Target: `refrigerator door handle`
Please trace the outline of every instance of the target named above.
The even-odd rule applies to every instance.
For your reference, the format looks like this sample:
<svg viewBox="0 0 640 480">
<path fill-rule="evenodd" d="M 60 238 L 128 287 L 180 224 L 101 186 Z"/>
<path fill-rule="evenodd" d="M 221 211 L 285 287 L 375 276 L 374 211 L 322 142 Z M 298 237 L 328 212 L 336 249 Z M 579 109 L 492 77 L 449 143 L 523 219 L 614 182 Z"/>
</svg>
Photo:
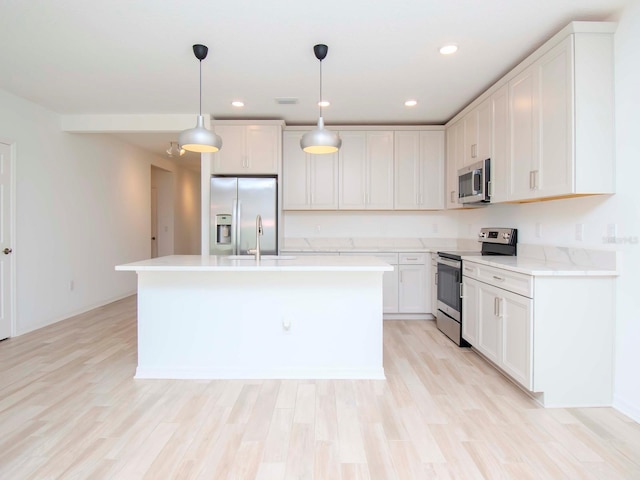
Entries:
<svg viewBox="0 0 640 480">
<path fill-rule="evenodd" d="M 232 254 L 237 256 L 237 244 L 236 240 L 237 236 L 237 199 L 234 199 L 233 202 L 232 212 L 231 225 L 231 234 Z"/>
<path fill-rule="evenodd" d="M 242 204 L 240 200 L 235 200 L 236 207 L 235 208 L 236 217 L 235 218 L 236 237 L 236 241 L 233 245 L 237 255 L 242 255 L 243 253 L 241 250 L 241 208 Z"/>
</svg>

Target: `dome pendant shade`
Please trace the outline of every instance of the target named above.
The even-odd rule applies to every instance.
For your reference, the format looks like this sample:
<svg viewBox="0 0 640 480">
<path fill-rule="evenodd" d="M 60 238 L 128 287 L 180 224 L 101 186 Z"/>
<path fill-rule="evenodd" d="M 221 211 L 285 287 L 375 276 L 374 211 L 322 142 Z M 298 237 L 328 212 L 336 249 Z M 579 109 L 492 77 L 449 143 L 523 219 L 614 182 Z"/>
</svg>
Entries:
<svg viewBox="0 0 640 480">
<path fill-rule="evenodd" d="M 196 127 L 181 132 L 178 138 L 178 142 L 182 148 L 188 151 L 201 153 L 206 152 L 215 153 L 222 147 L 222 138 L 204 127 L 204 115 L 199 115 L 197 119 L 197 123 Z"/>
<path fill-rule="evenodd" d="M 202 114 L 202 61 L 207 57 L 208 51 L 208 47 L 197 43 L 193 48 L 194 55 L 199 61 L 200 73 L 199 78 L 200 82 L 199 101 L 199 114 L 197 118 L 197 122 L 196 127 L 181 132 L 178 138 L 178 142 L 181 148 L 188 151 L 200 153 L 213 153 L 219 151 L 222 146 L 222 141 L 221 137 L 206 128 L 204 124 L 204 117 Z"/>
<path fill-rule="evenodd" d="M 322 117 L 319 117 L 317 128 L 304 134 L 301 139 L 300 144 L 301 148 L 306 152 L 312 154 L 327 154 L 337 152 L 341 146 L 342 141 L 338 134 L 324 128 L 324 122 Z"/>
<path fill-rule="evenodd" d="M 337 152 L 341 146 L 342 141 L 338 133 L 332 132 L 325 128 L 322 113 L 323 100 L 322 93 L 322 62 L 325 58 L 328 52 L 328 47 L 324 44 L 318 44 L 313 47 L 314 54 L 319 61 L 320 67 L 320 87 L 319 91 L 320 95 L 319 101 L 320 111 L 317 128 L 303 135 L 300 142 L 300 146 L 304 152 L 312 154 L 328 154 Z"/>
</svg>

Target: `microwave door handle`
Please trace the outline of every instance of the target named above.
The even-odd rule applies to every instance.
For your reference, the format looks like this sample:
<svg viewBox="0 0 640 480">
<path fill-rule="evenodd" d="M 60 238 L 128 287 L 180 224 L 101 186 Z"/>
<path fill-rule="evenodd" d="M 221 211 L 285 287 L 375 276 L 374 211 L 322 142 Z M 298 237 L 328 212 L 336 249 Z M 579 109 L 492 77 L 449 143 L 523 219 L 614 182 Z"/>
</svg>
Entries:
<svg viewBox="0 0 640 480">
<path fill-rule="evenodd" d="M 476 195 L 482 193 L 482 170 L 478 169 L 477 169 L 473 171 L 473 191 L 474 195 Z"/>
</svg>

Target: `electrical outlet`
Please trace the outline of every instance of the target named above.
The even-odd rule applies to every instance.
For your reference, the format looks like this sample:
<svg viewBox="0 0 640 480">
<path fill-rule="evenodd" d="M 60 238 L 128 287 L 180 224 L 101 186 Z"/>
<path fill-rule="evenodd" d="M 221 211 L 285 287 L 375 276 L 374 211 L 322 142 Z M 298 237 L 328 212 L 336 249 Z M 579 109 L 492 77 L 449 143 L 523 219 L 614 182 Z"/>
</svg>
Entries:
<svg viewBox="0 0 640 480">
<path fill-rule="evenodd" d="M 575 239 L 578 241 L 582 241 L 584 236 L 584 224 L 580 223 L 575 224 Z"/>
<path fill-rule="evenodd" d="M 612 238 L 618 237 L 617 236 L 617 224 L 613 223 L 614 224 L 608 224 L 607 227 L 607 237 Z"/>
<path fill-rule="evenodd" d="M 541 238 L 542 236 L 542 224 L 538 222 L 535 226 L 535 234 L 537 238 Z"/>
</svg>

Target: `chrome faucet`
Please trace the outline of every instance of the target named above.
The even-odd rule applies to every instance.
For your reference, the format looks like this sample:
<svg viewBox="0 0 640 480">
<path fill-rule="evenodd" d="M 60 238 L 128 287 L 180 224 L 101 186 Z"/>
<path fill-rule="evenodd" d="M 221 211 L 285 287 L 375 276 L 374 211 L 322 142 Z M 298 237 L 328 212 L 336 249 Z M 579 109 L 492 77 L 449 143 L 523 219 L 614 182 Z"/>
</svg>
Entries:
<svg viewBox="0 0 640 480">
<path fill-rule="evenodd" d="M 256 248 L 248 250 L 248 254 L 254 254 L 256 262 L 261 260 L 260 238 L 263 234 L 263 228 L 261 215 L 257 215 L 256 220 Z"/>
</svg>

